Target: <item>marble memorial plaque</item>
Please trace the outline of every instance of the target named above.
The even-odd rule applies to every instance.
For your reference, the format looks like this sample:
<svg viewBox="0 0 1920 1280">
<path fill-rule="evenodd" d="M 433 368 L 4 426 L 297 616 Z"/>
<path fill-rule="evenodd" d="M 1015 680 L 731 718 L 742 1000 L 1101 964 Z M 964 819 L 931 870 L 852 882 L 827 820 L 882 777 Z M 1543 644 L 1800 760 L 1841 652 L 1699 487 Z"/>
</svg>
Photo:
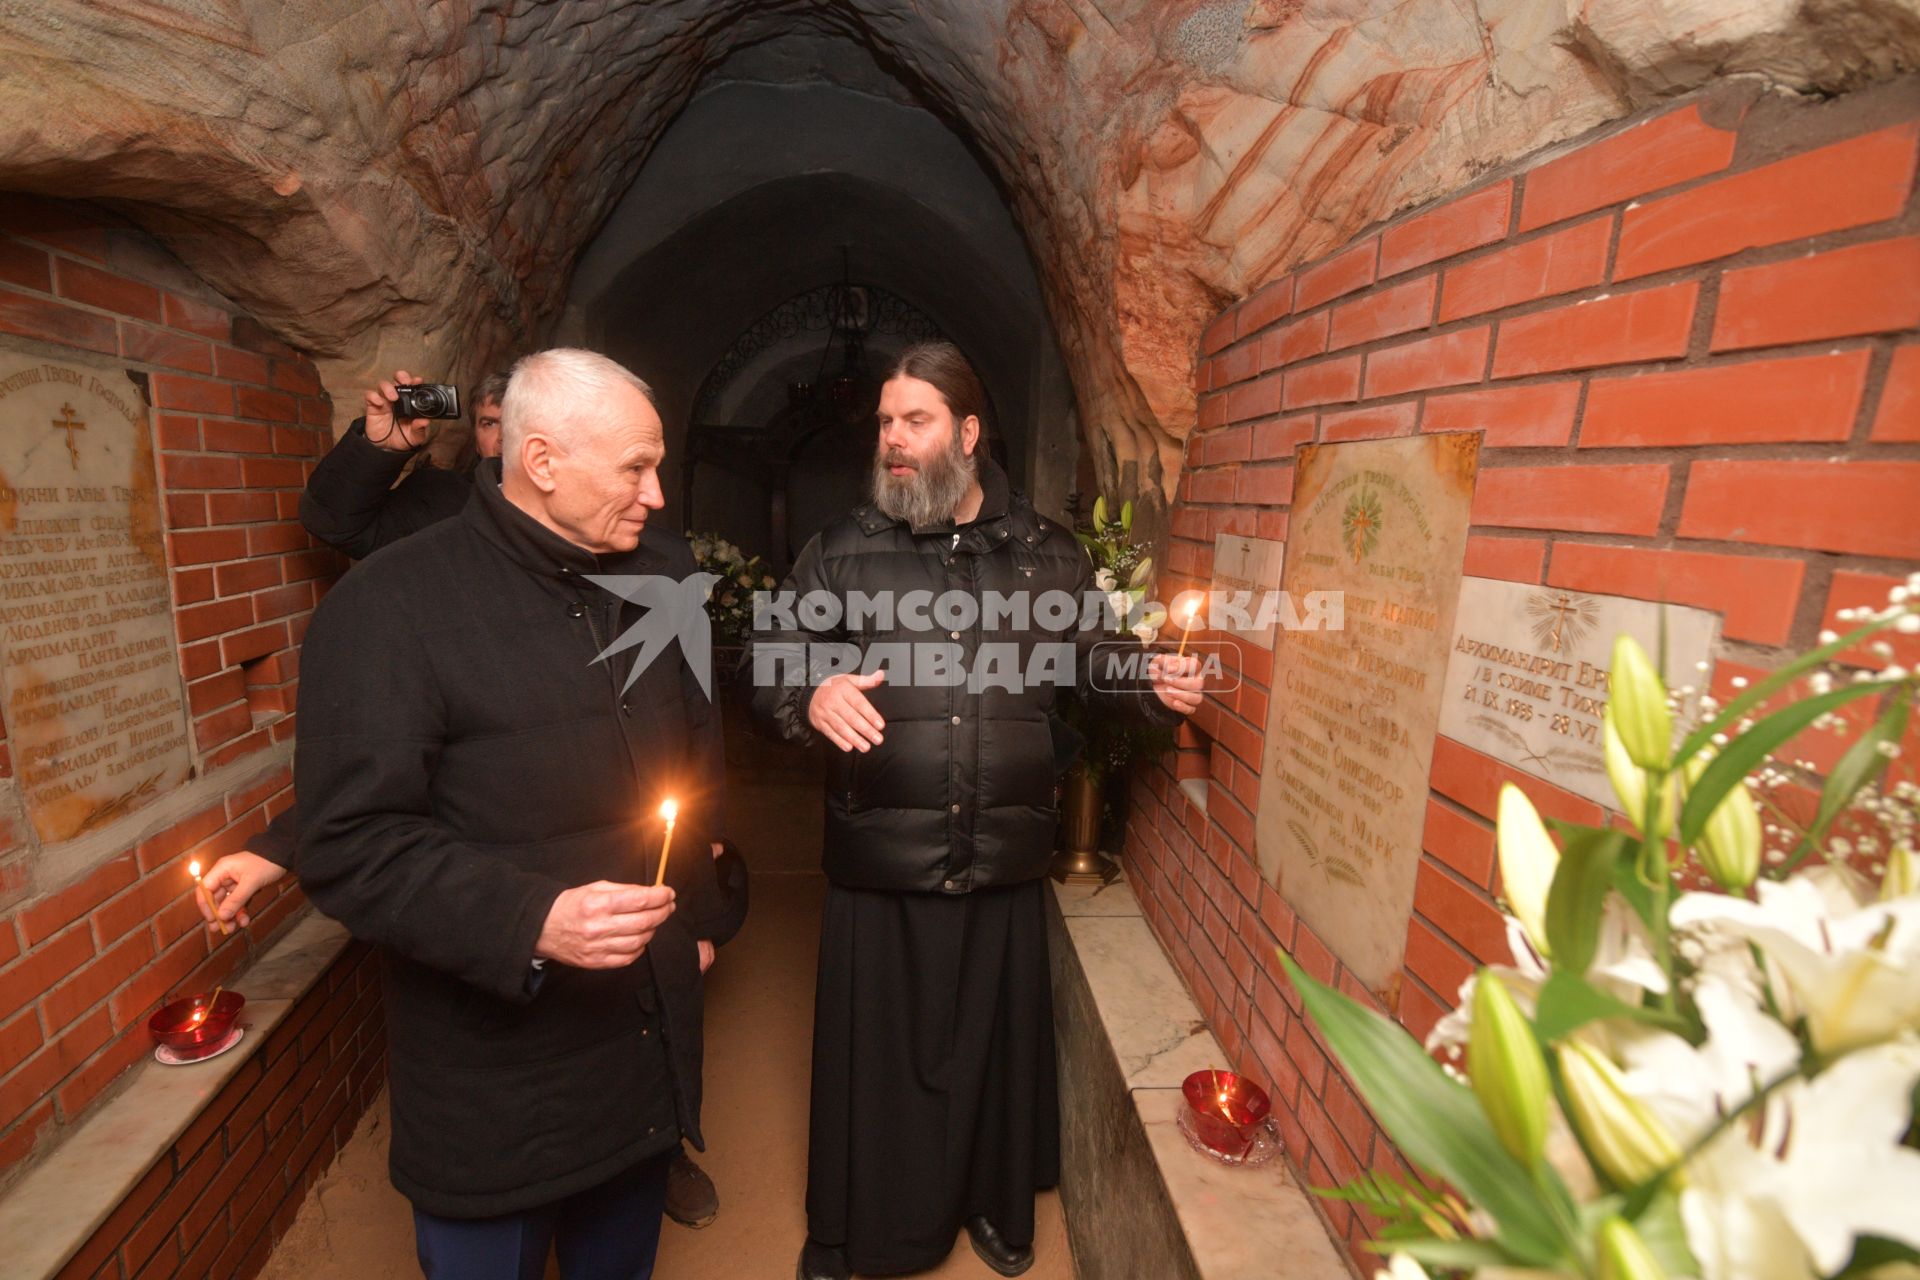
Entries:
<svg viewBox="0 0 1920 1280">
<path fill-rule="evenodd" d="M 0 682 L 14 770 L 30 818 L 42 843 L 57 843 L 93 831 L 165 794 L 189 775 L 191 759 L 146 401 L 140 388 L 112 364 L 0 348 Z"/>
<path fill-rule="evenodd" d="M 1661 615 L 1664 609 L 1667 632 L 1666 680 L 1671 688 L 1708 686 L 1709 675 L 1699 664 L 1710 662 L 1719 627 L 1718 615 L 1699 609 L 1492 579 L 1468 578 L 1463 581 L 1448 668 L 1440 731 L 1450 738 L 1613 810 L 1619 806 L 1603 768 L 1600 717 L 1607 701 L 1612 647 L 1618 633 L 1629 633 L 1658 661 Z"/>
<path fill-rule="evenodd" d="M 1280 590 L 1284 542 L 1221 533 L 1216 540 L 1210 591 L 1216 600 L 1228 606 L 1227 611 L 1209 619 L 1212 628 L 1265 648 L 1272 649 L 1277 628 L 1277 608 L 1263 606 Z M 1252 625 L 1242 625 L 1241 612 Z"/>
<path fill-rule="evenodd" d="M 1278 637 L 1256 835 L 1261 870 L 1366 986 L 1395 1005 L 1425 821 L 1430 764 L 1440 711 L 1478 461 L 1479 433 L 1459 432 L 1305 447 L 1298 450 L 1284 583 L 1289 598 L 1300 602 L 1313 592 L 1340 592 L 1345 622 L 1341 629 L 1283 630 Z"/>
</svg>

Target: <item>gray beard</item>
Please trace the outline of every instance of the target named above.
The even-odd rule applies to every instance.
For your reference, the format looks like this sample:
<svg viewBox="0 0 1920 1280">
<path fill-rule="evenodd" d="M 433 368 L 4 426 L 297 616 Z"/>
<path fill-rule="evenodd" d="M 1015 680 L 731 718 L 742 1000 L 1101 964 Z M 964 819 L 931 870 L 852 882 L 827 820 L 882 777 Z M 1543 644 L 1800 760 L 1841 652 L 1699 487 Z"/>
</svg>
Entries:
<svg viewBox="0 0 1920 1280">
<path fill-rule="evenodd" d="M 873 490 L 875 504 L 888 518 L 905 521 L 910 527 L 921 528 L 950 521 L 976 478 L 978 470 L 977 458 L 962 450 L 956 430 L 949 446 L 909 476 L 896 478 L 887 472 L 887 456 L 884 450 L 877 451 L 873 467 Z"/>
</svg>

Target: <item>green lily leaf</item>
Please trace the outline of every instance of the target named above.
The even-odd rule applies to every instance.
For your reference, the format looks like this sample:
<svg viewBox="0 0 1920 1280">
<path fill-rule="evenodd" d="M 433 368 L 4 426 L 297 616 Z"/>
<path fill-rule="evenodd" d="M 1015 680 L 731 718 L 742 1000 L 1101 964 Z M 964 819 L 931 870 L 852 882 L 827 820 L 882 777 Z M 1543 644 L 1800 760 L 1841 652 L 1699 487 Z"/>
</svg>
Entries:
<svg viewBox="0 0 1920 1280">
<path fill-rule="evenodd" d="M 1556 971 L 1582 976 L 1591 963 L 1597 947 L 1604 899 L 1611 887 L 1615 865 L 1633 843 L 1626 832 L 1588 828 L 1576 833 L 1565 844 L 1547 897 L 1545 928 Z"/>
<path fill-rule="evenodd" d="M 1610 1018 L 1624 1018 L 1681 1032 L 1683 1025 L 1678 1019 L 1651 1008 L 1629 1004 L 1599 989 L 1568 971 L 1557 970 L 1550 974 L 1537 997 L 1534 1024 L 1535 1032 L 1545 1045 L 1562 1040 L 1590 1022 Z"/>
<path fill-rule="evenodd" d="M 1732 787 L 1738 785 L 1774 751 L 1826 713 L 1866 695 L 1900 687 L 1900 681 L 1872 681 L 1849 686 L 1796 702 L 1765 717 L 1714 757 L 1688 791 L 1681 817 L 1678 838 L 1685 845 L 1694 845 L 1711 814 Z"/>
<path fill-rule="evenodd" d="M 1800 656 L 1728 703 L 1716 717 L 1698 728 L 1685 739 L 1675 756 L 1674 767 L 1679 767 L 1716 734 L 1730 731 L 1750 710 L 1806 672 L 1826 661 L 1829 657 L 1858 645 L 1870 636 L 1895 625 L 1899 618 L 1889 617 L 1863 626 L 1827 644 Z"/>
<path fill-rule="evenodd" d="M 1815 818 L 1790 857 L 1780 870 L 1782 874 L 1796 866 L 1811 852 L 1818 848 L 1828 828 L 1847 808 L 1860 791 L 1875 780 L 1890 765 L 1890 758 L 1880 752 L 1881 744 L 1900 742 L 1906 731 L 1910 715 L 1910 704 L 1905 696 L 1895 696 L 1881 716 L 1852 744 L 1832 770 L 1826 782 Z"/>
<path fill-rule="evenodd" d="M 1414 1164 L 1443 1179 L 1491 1215 L 1497 1225 L 1496 1243 L 1526 1266 L 1559 1266 L 1573 1255 L 1576 1227 L 1575 1204 L 1558 1176 L 1544 1166 L 1535 1176 L 1502 1147 L 1470 1089 L 1450 1079 L 1403 1028 L 1307 976 L 1283 951 L 1279 957 L 1303 999 L 1308 1014 L 1347 1069 L 1388 1134 Z"/>
</svg>

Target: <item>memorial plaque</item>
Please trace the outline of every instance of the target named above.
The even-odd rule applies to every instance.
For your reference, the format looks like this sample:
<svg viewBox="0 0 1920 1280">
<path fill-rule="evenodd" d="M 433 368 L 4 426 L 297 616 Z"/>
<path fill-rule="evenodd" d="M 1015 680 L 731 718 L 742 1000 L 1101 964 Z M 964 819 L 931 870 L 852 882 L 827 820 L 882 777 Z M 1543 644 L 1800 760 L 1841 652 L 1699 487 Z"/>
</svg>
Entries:
<svg viewBox="0 0 1920 1280">
<path fill-rule="evenodd" d="M 1603 767 L 1600 720 L 1608 695 L 1612 644 L 1619 633 L 1629 633 L 1658 660 L 1661 614 L 1665 613 L 1668 687 L 1707 687 L 1710 678 L 1700 664 L 1710 662 L 1718 630 L 1718 615 L 1698 609 L 1491 579 L 1468 578 L 1462 583 L 1439 731 L 1450 738 L 1611 809 L 1619 806 Z"/>
<path fill-rule="evenodd" d="M 1277 628 L 1278 607 L 1265 607 L 1280 589 L 1284 542 L 1227 534 L 1217 536 L 1210 594 L 1229 607 L 1209 619 L 1211 627 L 1267 649 L 1272 649 Z"/>
<path fill-rule="evenodd" d="M 1419 861 L 1434 740 L 1441 707 L 1478 459 L 1479 434 L 1459 432 L 1299 448 L 1284 581 L 1288 597 L 1299 602 L 1311 592 L 1342 592 L 1345 624 L 1340 630 L 1283 630 L 1278 638 L 1256 833 L 1261 868 L 1296 910 L 1366 986 L 1395 1004 Z"/>
<path fill-rule="evenodd" d="M 0 683 L 15 774 L 29 816 L 43 844 L 73 839 L 157 799 L 188 776 L 191 763 L 146 402 L 141 390 L 119 367 L 70 357 L 50 358 L 0 346 Z"/>
</svg>

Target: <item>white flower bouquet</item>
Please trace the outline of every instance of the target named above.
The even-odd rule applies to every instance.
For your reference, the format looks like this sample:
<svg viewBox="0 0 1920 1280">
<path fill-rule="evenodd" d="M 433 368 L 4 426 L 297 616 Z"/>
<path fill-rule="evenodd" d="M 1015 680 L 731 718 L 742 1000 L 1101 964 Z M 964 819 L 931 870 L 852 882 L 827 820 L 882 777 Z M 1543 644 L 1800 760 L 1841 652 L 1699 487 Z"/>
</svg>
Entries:
<svg viewBox="0 0 1920 1280">
<path fill-rule="evenodd" d="M 1608 774 L 1632 829 L 1546 821 L 1511 783 L 1499 795 L 1497 838 L 1513 962 L 1476 973 L 1423 1049 L 1396 1024 L 1307 976 L 1282 956 L 1307 1010 L 1392 1139 L 1428 1180 L 1419 1184 L 1375 1173 L 1326 1194 L 1357 1203 L 1385 1222 L 1374 1248 L 1393 1255 L 1382 1276 L 1403 1280 L 1434 1275 L 1740 1280 L 1920 1276 L 1920 1149 L 1916 1149 L 1915 1104 L 1920 1075 L 1920 861 L 1914 850 L 1918 793 L 1910 779 L 1886 779 L 1906 732 L 1920 681 L 1898 665 L 1836 674 L 1827 663 L 1874 640 L 1876 633 L 1920 634 L 1920 574 L 1878 611 L 1855 610 L 1856 631 L 1826 643 L 1721 706 L 1705 699 L 1701 723 L 1675 741 L 1674 709 L 1655 665 L 1631 638 L 1618 640 L 1603 731 Z M 1777 757 L 1805 730 L 1834 726 L 1847 705 L 1873 714 L 1816 788 Z M 1812 696 L 1766 706 L 1803 677 Z"/>
</svg>

